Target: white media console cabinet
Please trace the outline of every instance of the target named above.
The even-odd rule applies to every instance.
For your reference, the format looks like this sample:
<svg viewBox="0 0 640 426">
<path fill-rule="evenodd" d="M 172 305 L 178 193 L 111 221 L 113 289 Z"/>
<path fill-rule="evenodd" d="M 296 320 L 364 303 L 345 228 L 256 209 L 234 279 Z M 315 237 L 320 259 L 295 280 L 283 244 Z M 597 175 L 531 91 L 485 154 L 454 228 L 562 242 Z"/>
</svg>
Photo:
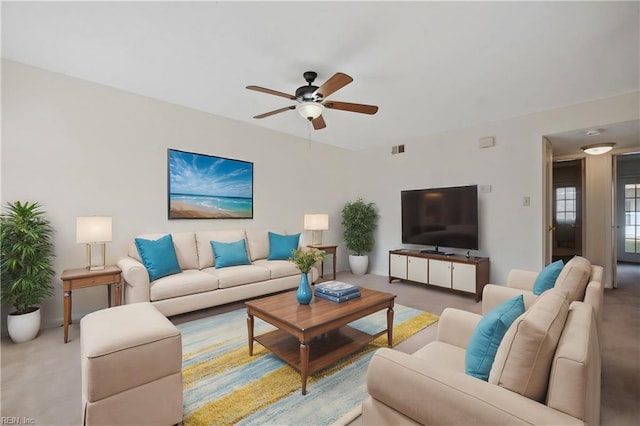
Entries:
<svg viewBox="0 0 640 426">
<path fill-rule="evenodd" d="M 403 249 L 389 251 L 389 284 L 395 279 L 409 282 L 444 288 L 455 291 L 474 295 L 476 302 L 481 299 L 484 286 L 489 282 L 490 258 L 456 255 L 450 255 L 426 253 L 413 250 Z"/>
</svg>

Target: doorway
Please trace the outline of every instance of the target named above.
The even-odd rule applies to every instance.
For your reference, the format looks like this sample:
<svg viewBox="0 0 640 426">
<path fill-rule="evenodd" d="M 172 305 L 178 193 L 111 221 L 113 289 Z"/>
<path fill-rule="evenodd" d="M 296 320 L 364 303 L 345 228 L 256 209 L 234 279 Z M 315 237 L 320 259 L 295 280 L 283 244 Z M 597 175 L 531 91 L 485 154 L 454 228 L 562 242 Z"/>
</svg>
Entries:
<svg viewBox="0 0 640 426">
<path fill-rule="evenodd" d="M 584 184 L 583 159 L 559 161 L 553 162 L 553 175 L 552 180 L 553 184 L 552 215 L 552 261 L 562 260 L 566 263 L 574 256 L 583 254 L 583 190 Z"/>
<path fill-rule="evenodd" d="M 617 262 L 626 262 L 640 264 L 640 153 L 621 155 L 616 156 L 616 240 Z"/>
</svg>

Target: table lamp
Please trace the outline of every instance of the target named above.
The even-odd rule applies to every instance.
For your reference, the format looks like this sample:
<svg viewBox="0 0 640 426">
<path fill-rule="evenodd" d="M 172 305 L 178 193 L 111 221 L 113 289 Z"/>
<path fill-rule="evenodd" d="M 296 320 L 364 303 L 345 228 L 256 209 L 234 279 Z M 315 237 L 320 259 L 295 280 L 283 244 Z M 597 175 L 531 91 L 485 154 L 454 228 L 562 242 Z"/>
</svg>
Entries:
<svg viewBox="0 0 640 426">
<path fill-rule="evenodd" d="M 304 230 L 308 230 L 312 231 L 312 245 L 322 245 L 322 230 L 329 230 L 329 218 L 328 214 L 304 214 Z"/>
<path fill-rule="evenodd" d="M 112 217 L 89 216 L 91 217 L 77 217 L 76 228 L 76 239 L 77 243 L 85 243 L 87 254 L 87 270 L 101 270 L 105 269 L 106 260 L 106 252 L 105 243 L 112 241 Z M 92 258 L 92 249 L 94 245 L 101 246 L 102 256 L 102 264 L 93 265 Z"/>
</svg>

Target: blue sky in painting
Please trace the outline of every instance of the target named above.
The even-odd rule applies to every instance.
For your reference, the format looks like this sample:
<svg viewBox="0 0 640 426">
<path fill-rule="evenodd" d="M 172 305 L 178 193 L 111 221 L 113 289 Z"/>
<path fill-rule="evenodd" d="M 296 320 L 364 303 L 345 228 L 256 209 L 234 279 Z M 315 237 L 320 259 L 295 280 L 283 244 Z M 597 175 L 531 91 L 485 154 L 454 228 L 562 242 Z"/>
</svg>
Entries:
<svg viewBox="0 0 640 426">
<path fill-rule="evenodd" d="M 252 175 L 253 164 L 246 162 L 170 150 L 169 155 L 169 173 L 170 193 L 179 194 L 252 198 Z"/>
</svg>

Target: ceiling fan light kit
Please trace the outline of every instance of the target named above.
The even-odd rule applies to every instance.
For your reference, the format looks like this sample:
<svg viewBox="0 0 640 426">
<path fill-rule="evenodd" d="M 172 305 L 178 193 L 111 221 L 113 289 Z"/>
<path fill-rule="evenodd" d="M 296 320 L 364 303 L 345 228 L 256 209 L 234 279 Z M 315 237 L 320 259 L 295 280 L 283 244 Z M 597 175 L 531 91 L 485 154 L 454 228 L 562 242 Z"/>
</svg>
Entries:
<svg viewBox="0 0 640 426">
<path fill-rule="evenodd" d="M 343 73 L 339 72 L 335 74 L 320 87 L 312 85 L 317 76 L 317 72 L 308 71 L 303 74 L 304 79 L 308 84 L 297 89 L 294 96 L 286 93 L 253 85 L 247 86 L 247 89 L 278 96 L 297 101 L 299 105 L 286 107 L 275 110 L 254 116 L 255 119 L 260 119 L 292 109 L 297 109 L 300 115 L 311 122 L 316 130 L 325 128 L 326 124 L 322 115 L 325 108 L 361 113 L 371 115 L 375 114 L 378 110 L 378 106 L 344 102 L 332 101 L 326 101 L 325 98 L 353 81 L 353 78 Z"/>
<path fill-rule="evenodd" d="M 325 107 L 322 103 L 311 101 L 306 101 L 301 103 L 296 107 L 301 116 L 311 121 L 315 119 L 320 116 L 323 112 Z"/>
<path fill-rule="evenodd" d="M 612 150 L 615 145 L 612 141 L 607 143 L 599 143 L 585 146 L 581 147 L 582 151 L 587 154 L 594 155 L 600 155 L 608 152 Z"/>
</svg>

